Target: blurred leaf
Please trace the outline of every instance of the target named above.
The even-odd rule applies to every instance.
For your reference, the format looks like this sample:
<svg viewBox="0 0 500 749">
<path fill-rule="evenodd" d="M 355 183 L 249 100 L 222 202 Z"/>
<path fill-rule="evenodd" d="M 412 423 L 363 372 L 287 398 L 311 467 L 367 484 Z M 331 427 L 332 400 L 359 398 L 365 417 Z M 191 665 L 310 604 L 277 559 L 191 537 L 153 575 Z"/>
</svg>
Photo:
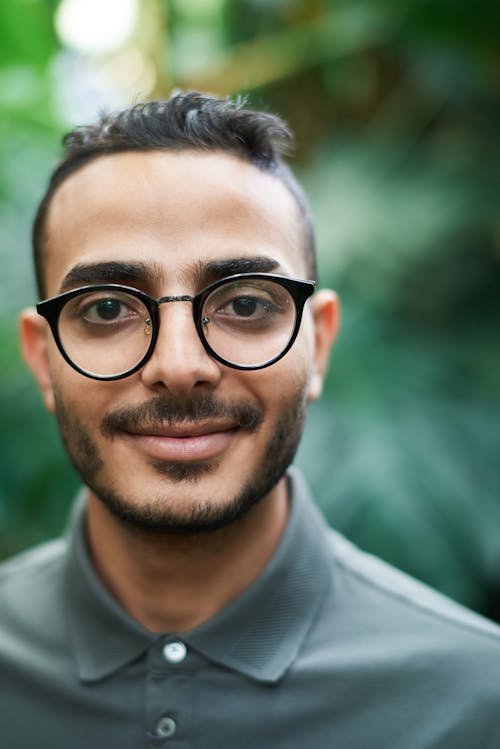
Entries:
<svg viewBox="0 0 500 749">
<path fill-rule="evenodd" d="M 40 0 L 4 0 L 0 5 L 0 67 L 11 66 L 21 63 L 28 68 L 39 70 L 44 69 L 49 61 L 56 42 L 52 19 L 54 3 Z"/>
</svg>

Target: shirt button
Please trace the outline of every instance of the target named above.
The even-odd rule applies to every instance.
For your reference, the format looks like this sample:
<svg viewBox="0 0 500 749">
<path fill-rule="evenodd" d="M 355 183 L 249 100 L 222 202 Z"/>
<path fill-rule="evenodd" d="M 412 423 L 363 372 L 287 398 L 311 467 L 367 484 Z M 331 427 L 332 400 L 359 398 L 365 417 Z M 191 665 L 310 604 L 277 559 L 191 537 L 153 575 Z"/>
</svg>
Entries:
<svg viewBox="0 0 500 749">
<path fill-rule="evenodd" d="M 164 657 L 168 662 L 173 663 L 181 663 L 186 658 L 187 652 L 187 648 L 183 642 L 172 642 L 165 645 L 163 649 L 163 653 Z"/>
<path fill-rule="evenodd" d="M 177 727 L 175 721 L 171 717 L 167 716 L 162 716 L 158 721 L 156 725 L 156 735 L 163 738 L 168 738 L 172 737 L 175 733 Z"/>
</svg>

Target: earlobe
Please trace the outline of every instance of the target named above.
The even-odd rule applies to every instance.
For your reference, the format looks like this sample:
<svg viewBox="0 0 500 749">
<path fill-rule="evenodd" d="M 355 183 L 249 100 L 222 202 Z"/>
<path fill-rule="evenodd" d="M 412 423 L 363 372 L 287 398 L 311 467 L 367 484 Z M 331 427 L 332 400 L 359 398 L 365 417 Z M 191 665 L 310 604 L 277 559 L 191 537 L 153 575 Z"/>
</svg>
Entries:
<svg viewBox="0 0 500 749">
<path fill-rule="evenodd" d="M 314 357 L 312 374 L 310 379 L 308 397 L 309 401 L 315 400 L 321 395 L 324 379 L 328 366 L 330 351 L 337 335 L 340 323 L 340 304 L 336 293 L 330 290 L 322 290 L 315 294 L 311 301 L 314 329 Z"/>
<path fill-rule="evenodd" d="M 46 407 L 49 411 L 54 412 L 55 406 L 48 352 L 48 331 L 46 321 L 38 315 L 34 309 L 30 308 L 25 310 L 21 313 L 19 326 L 20 332 L 21 348 L 24 359 L 36 378 L 42 393 Z"/>
</svg>

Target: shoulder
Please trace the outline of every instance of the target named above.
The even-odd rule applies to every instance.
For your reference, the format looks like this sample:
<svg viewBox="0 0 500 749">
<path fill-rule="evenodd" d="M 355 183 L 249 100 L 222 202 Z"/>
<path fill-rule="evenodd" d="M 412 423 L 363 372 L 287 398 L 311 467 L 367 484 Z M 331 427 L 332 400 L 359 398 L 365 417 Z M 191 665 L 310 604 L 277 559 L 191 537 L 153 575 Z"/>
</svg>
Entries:
<svg viewBox="0 0 500 749">
<path fill-rule="evenodd" d="M 10 747 L 9 736 L 18 736 L 24 729 L 15 722 L 9 722 L 8 715 L 18 713 L 26 707 L 29 713 L 39 711 L 44 703 L 40 695 L 55 695 L 54 690 L 68 690 L 74 669 L 70 634 L 68 629 L 67 590 L 67 546 L 63 539 L 39 546 L 10 559 L 0 565 L 0 691 L 2 695 L 0 712 L 3 716 L 0 720 L 3 733 L 7 732 L 7 743 Z"/>
<path fill-rule="evenodd" d="M 65 539 L 59 539 L 41 545 L 15 556 L 0 564 L 0 632 L 10 627 L 15 628 L 24 623 L 40 622 L 40 617 L 53 615 L 55 603 L 60 612 L 61 592 L 63 583 L 67 546 Z"/>
<path fill-rule="evenodd" d="M 380 560 L 360 550 L 335 531 L 325 528 L 331 575 L 331 585 L 314 620 L 294 667 L 303 702 L 311 694 L 328 711 L 335 709 L 338 716 L 335 735 L 346 735 L 351 746 L 446 747 L 461 749 L 498 746 L 497 714 L 500 703 L 500 628 Z M 353 719 L 361 713 L 364 719 Z"/>
<path fill-rule="evenodd" d="M 301 516 L 302 526 L 309 517 L 312 523 L 306 537 L 306 542 L 321 550 L 321 565 L 331 569 L 331 584 L 329 592 L 325 597 L 313 631 L 317 642 L 325 654 L 333 652 L 338 644 L 343 648 L 359 649 L 381 654 L 379 662 L 394 665 L 397 660 L 426 658 L 431 662 L 433 654 L 437 658 L 449 654 L 453 662 L 464 666 L 464 661 L 483 651 L 500 670 L 500 627 L 493 622 L 471 611 L 371 554 L 364 552 L 327 524 L 310 495 L 300 473 L 295 470 L 291 472 L 292 486 Z"/>
<path fill-rule="evenodd" d="M 36 673 L 43 678 L 54 670 L 64 672 L 69 660 L 67 622 L 65 605 L 66 593 L 67 546 L 65 540 L 57 540 L 39 546 L 10 559 L 0 565 L 0 691 L 8 686 L 13 695 L 21 682 L 34 681 Z"/>
<path fill-rule="evenodd" d="M 23 552 L 0 563 L 0 591 L 8 588 L 10 583 L 14 582 L 17 584 L 24 580 L 28 581 L 33 579 L 33 575 L 43 575 L 60 565 L 65 555 L 67 545 L 65 539 L 57 539 L 40 545 Z"/>
<path fill-rule="evenodd" d="M 385 619 L 397 615 L 399 624 L 413 623 L 446 632 L 451 635 L 475 638 L 496 647 L 500 646 L 500 628 L 493 622 L 475 613 L 374 556 L 362 551 L 337 532 L 329 529 L 328 536 L 340 586 L 348 586 L 353 596 L 371 603 L 377 602 L 379 611 Z M 500 658 L 500 647 L 497 652 Z"/>
</svg>

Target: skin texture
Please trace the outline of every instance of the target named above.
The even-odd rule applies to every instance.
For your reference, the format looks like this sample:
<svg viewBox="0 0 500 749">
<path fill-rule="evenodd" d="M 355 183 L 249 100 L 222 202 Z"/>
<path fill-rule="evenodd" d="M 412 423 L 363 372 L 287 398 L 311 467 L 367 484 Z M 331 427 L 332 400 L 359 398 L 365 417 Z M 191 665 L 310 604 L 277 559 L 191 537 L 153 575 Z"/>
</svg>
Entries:
<svg viewBox="0 0 500 749">
<path fill-rule="evenodd" d="M 297 447 L 307 402 L 318 397 L 338 321 L 337 300 L 332 292 L 322 291 L 306 304 L 302 326 L 294 346 L 282 360 L 266 369 L 244 373 L 219 364 L 207 354 L 197 336 L 189 302 L 162 306 L 160 336 L 153 356 L 140 371 L 119 382 L 100 382 L 83 377 L 67 365 L 57 351 L 45 321 L 29 309 L 22 314 L 21 333 L 25 357 L 40 385 L 47 408 L 57 416 L 67 451 L 89 489 L 87 507 L 89 545 L 97 568 L 111 592 L 134 617 L 151 630 L 186 630 L 204 621 L 241 592 L 260 573 L 276 547 L 286 522 L 287 504 L 286 483 L 282 476 Z M 115 154 L 97 159 L 70 176 L 56 192 L 47 218 L 46 279 L 49 296 L 83 285 L 82 278 L 91 273 L 90 281 L 127 283 L 156 296 L 193 294 L 235 265 L 238 269 L 270 271 L 297 278 L 307 278 L 298 212 L 293 198 L 280 181 L 230 154 L 186 151 Z"/>
</svg>

